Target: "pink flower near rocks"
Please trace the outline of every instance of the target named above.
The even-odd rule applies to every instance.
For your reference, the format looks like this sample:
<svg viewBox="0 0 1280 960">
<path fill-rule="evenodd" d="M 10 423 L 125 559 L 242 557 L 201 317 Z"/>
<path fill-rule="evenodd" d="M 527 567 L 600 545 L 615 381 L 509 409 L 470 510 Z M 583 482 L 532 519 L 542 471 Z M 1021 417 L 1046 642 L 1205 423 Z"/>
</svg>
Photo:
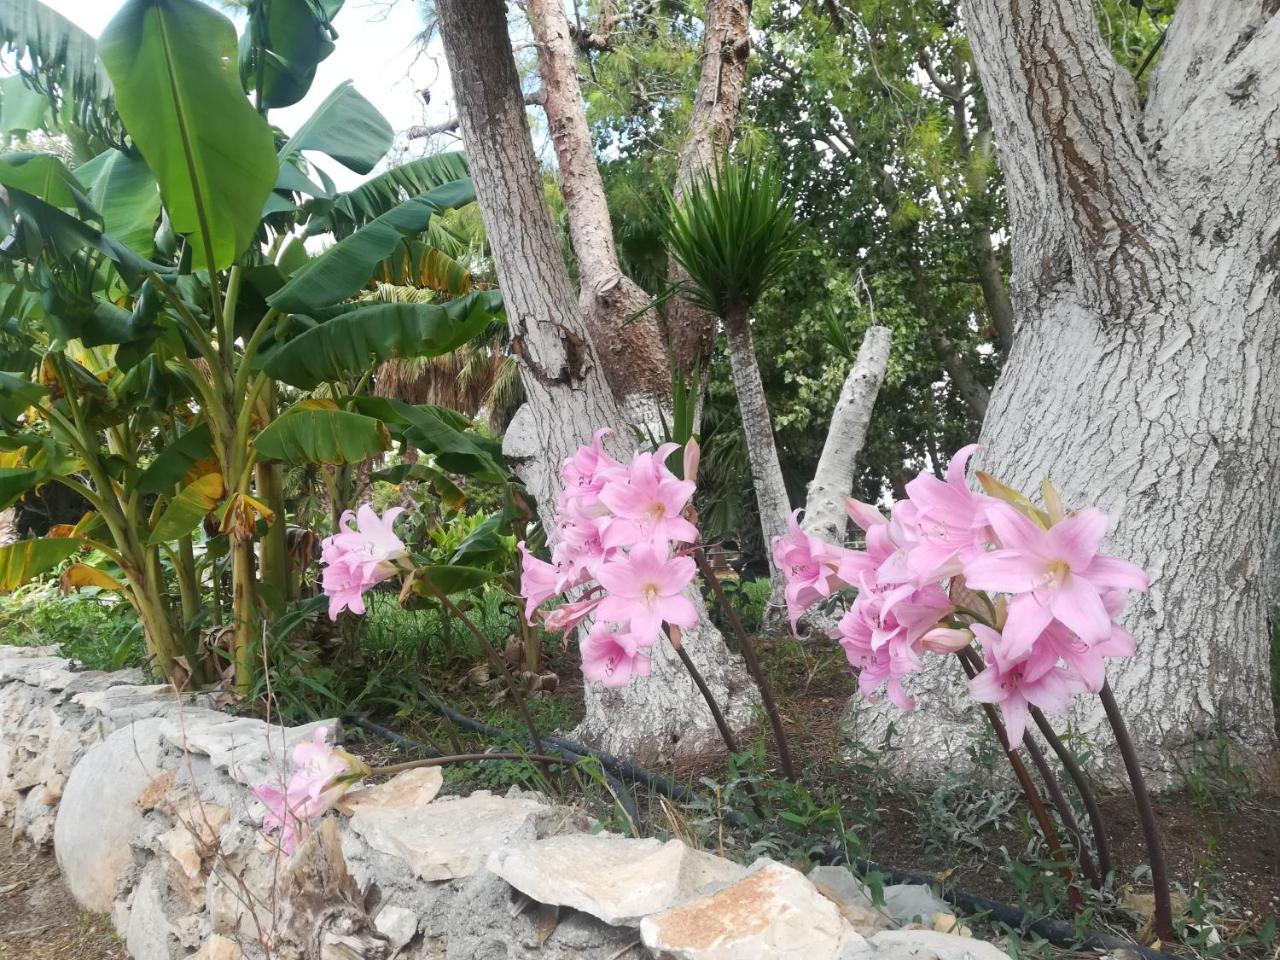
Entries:
<svg viewBox="0 0 1280 960">
<path fill-rule="evenodd" d="M 1011 746 L 1016 749 L 1022 741 L 1030 706 L 1034 706 L 1049 714 L 1065 714 L 1070 708 L 1074 696 L 1085 689 L 1085 684 L 1074 672 L 1059 666 L 1056 652 L 1046 646 L 1036 646 L 1026 657 L 1001 663 L 995 652 L 1004 642 L 1000 633 L 982 624 L 974 624 L 972 630 L 982 644 L 987 665 L 983 671 L 969 681 L 969 691 L 977 701 L 999 705 Z"/>
<path fill-rule="evenodd" d="M 698 621 L 697 611 L 683 593 L 693 580 L 696 570 L 694 561 L 688 557 L 667 557 L 646 543 L 633 548 L 625 558 L 604 564 L 598 572 L 598 580 L 608 593 L 598 609 L 598 615 L 606 621 L 630 624 L 629 632 L 641 642 L 650 642 L 658 636 L 664 622 L 687 628 L 695 626 Z"/>
<path fill-rule="evenodd" d="M 597 622 L 580 642 L 583 675 L 586 680 L 601 682 L 606 687 L 623 687 L 635 676 L 646 677 L 650 675 L 651 663 L 649 656 L 643 651 L 652 643 L 643 642 L 633 634 L 615 631 L 603 623 Z"/>
<path fill-rule="evenodd" d="M 1000 548 L 970 560 L 964 567 L 965 582 L 971 589 L 1014 593 L 1003 635 L 1008 646 L 1007 656 L 1013 660 L 1028 651 L 1055 617 L 1087 644 L 1099 643 L 1111 637 L 1112 622 L 1102 598 L 1104 591 L 1146 590 L 1149 581 L 1140 568 L 1128 562 L 1097 554 L 1108 525 L 1106 515 L 1093 508 L 1069 515 L 1046 530 L 1009 505 L 997 502 L 988 506 L 987 515 Z"/>
<path fill-rule="evenodd" d="M 322 586 L 329 599 L 329 617 L 334 620 L 344 608 L 359 616 L 365 612 L 363 593 L 379 583 L 395 575 L 408 557 L 408 550 L 392 529 L 393 522 L 403 510 L 399 508 L 388 510 L 381 519 L 368 504 L 361 506 L 357 512 L 346 511 L 340 519 L 338 532 L 321 542 Z"/>
<path fill-rule="evenodd" d="M 310 740 L 299 743 L 293 749 L 291 771 L 283 789 L 269 782 L 252 787 L 255 796 L 267 809 L 263 822 L 263 832 L 279 832 L 279 847 L 286 854 L 292 853 L 298 838 L 307 828 L 310 823 L 332 807 L 361 774 L 369 772 L 363 763 L 328 742 L 329 728 L 318 728 Z"/>
</svg>

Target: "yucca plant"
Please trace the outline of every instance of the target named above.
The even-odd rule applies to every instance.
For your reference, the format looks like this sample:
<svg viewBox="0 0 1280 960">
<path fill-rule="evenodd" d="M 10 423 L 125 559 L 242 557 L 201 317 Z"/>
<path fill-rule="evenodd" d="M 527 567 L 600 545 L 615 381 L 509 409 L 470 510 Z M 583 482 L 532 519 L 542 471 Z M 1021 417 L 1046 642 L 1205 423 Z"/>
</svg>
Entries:
<svg viewBox="0 0 1280 960">
<path fill-rule="evenodd" d="M 759 511 L 761 531 L 766 545 L 785 533 L 789 504 L 751 334 L 750 311 L 766 289 L 802 253 L 800 228 L 775 166 L 750 159 L 739 163 L 729 159 L 695 177 L 679 202 L 668 196 L 668 211 L 663 220 L 663 232 L 670 254 L 687 275 L 671 289 L 721 318 L 724 325 L 735 392 L 737 396 Z"/>
<path fill-rule="evenodd" d="M 678 286 L 682 295 L 728 322 L 734 314 L 746 315 L 769 286 L 801 253 L 801 229 L 776 167 L 749 159 L 740 163 L 729 159 L 693 178 L 679 203 L 668 196 L 669 210 L 662 230 L 669 252 L 689 277 Z"/>
</svg>

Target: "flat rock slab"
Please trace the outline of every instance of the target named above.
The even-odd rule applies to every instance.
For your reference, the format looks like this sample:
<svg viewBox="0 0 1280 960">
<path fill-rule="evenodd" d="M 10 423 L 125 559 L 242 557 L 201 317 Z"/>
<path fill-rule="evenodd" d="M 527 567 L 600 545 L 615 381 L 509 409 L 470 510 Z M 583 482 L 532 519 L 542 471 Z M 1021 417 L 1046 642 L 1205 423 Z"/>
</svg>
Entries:
<svg viewBox="0 0 1280 960">
<path fill-rule="evenodd" d="M 351 828 L 375 850 L 402 859 L 420 879 L 435 881 L 471 876 L 483 867 L 489 855 L 513 842 L 530 842 L 537 838 L 533 819 L 539 815 L 552 813 L 552 809 L 528 797 L 503 798 L 481 791 L 464 798 L 436 800 L 430 803 L 401 807 L 363 808 L 356 810 L 350 821 Z"/>
<path fill-rule="evenodd" d="M 169 743 L 181 750 L 208 756 L 211 765 L 223 770 L 237 782 L 250 786 L 262 783 L 282 783 L 287 779 L 292 748 L 299 742 L 310 739 L 317 728 L 324 726 L 340 733 L 341 726 L 338 720 L 323 720 L 302 726 L 286 728 L 252 718 L 236 718 L 207 709 L 187 709 L 165 721 L 164 734 Z"/>
<path fill-rule="evenodd" d="M 643 919 L 640 926 L 643 943 L 658 956 L 672 960 L 849 960 L 872 952 L 864 939 L 845 921 L 836 905 L 822 894 L 797 870 L 766 860 L 753 865 L 747 876 L 714 894 Z"/>
<path fill-rule="evenodd" d="M 688 900 L 712 886 L 723 886 L 743 878 L 746 868 L 725 859 L 691 849 L 676 839 L 664 844 L 655 839 L 635 839 L 611 835 L 572 834 L 544 839 L 525 846 L 497 850 L 488 857 L 487 868 L 527 896 L 541 903 L 573 908 L 591 915 L 613 926 L 638 926 L 643 917 L 666 910 Z"/>
<path fill-rule="evenodd" d="M 136 803 L 140 795 L 162 768 L 164 750 L 161 737 L 162 720 L 148 719 L 117 730 L 86 752 L 72 770 L 59 805 L 54 832 L 55 851 L 60 869 L 73 896 L 85 908 L 102 913 L 111 909 L 115 897 L 117 882 L 132 859 L 129 836 L 144 816 Z"/>
<path fill-rule="evenodd" d="M 403 771 L 383 783 L 350 791 L 336 803 L 336 808 L 342 813 L 350 816 L 359 811 L 371 811 L 377 809 L 401 809 L 428 804 L 437 796 L 443 785 L 443 775 L 440 767 L 426 767 Z"/>
<path fill-rule="evenodd" d="M 906 929 L 879 932 L 869 941 L 876 949 L 875 960 L 1009 960 L 1008 954 L 989 942 L 973 938 L 927 930 Z"/>
</svg>

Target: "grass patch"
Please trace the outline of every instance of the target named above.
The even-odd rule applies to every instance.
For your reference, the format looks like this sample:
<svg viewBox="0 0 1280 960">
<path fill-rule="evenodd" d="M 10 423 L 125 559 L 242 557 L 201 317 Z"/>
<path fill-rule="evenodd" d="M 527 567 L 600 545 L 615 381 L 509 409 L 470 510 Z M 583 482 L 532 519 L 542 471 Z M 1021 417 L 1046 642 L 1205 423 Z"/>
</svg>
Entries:
<svg viewBox="0 0 1280 960">
<path fill-rule="evenodd" d="M 81 661 L 90 669 L 110 671 L 143 664 L 145 660 L 144 639 L 137 615 L 130 606 L 109 593 L 63 595 L 52 581 L 37 581 L 0 596 L 0 643 L 23 646 L 59 645 L 62 655 Z"/>
</svg>

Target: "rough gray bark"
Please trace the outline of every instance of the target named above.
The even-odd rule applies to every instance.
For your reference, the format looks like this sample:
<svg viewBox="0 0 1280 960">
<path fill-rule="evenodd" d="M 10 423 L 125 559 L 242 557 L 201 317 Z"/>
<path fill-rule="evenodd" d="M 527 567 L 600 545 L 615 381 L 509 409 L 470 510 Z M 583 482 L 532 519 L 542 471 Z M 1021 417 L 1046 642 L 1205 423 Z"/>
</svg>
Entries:
<svg viewBox="0 0 1280 960">
<path fill-rule="evenodd" d="M 555 503 L 560 483 L 559 464 L 603 424 L 615 426 L 616 455 L 628 454 L 628 418 L 605 379 L 553 230 L 542 186 L 542 172 L 532 146 L 501 0 L 438 0 L 437 11 L 473 180 L 507 308 L 512 348 L 518 358 L 527 401 L 515 414 L 504 435 L 504 454 L 545 511 Z M 591 684 L 586 692 L 587 715 L 579 735 L 611 752 L 644 759 L 697 752 L 717 743 L 717 735 L 708 710 L 696 694 L 675 653 L 666 644 L 655 644 L 651 678 L 620 690 L 604 691 Z M 685 632 L 685 645 L 734 725 L 749 724 L 756 695 L 739 662 L 729 654 L 719 634 L 704 616 L 698 628 Z"/>
<path fill-rule="evenodd" d="M 829 429 L 813 478 L 808 487 L 802 527 L 808 532 L 837 545 L 844 542 L 849 520 L 843 503 L 852 490 L 856 462 L 864 444 L 875 401 L 887 369 L 892 337 L 890 329 L 882 326 L 871 326 L 866 331 L 856 359 L 847 376 L 833 412 Z"/>
<path fill-rule="evenodd" d="M 786 535 L 790 505 L 779 461 L 769 410 L 755 355 L 749 315 L 745 307 L 731 306 L 725 320 L 725 330 L 731 369 L 731 375 L 739 408 L 748 459 L 764 543 L 769 547 L 777 537 Z M 782 584 L 770 548 L 767 552 L 771 575 L 777 585 Z"/>
<path fill-rule="evenodd" d="M 567 214 L 571 241 L 579 264 L 579 307 L 609 382 L 626 409 L 643 409 L 669 393 L 671 378 L 665 343 L 654 313 L 642 313 L 650 297 L 620 270 L 610 213 L 585 114 L 576 69 L 576 54 L 563 4 L 560 0 L 528 0 L 526 9 L 537 44 L 544 108 L 557 161 L 557 175 Z"/>
<path fill-rule="evenodd" d="M 1275 725 L 1269 694 L 1267 613 L 1276 596 L 1280 469 L 1280 169 L 1274 157 L 1280 134 L 1280 22 L 1274 2 L 1188 0 L 1179 6 L 1144 110 L 1128 76 L 1114 64 L 1087 0 L 968 0 L 966 21 L 993 118 L 1010 204 L 1017 341 L 991 400 L 980 467 L 1027 491 L 1050 475 L 1070 506 L 1098 505 L 1113 518 L 1107 551 L 1141 564 L 1153 578 L 1150 593 L 1133 603 L 1124 621 L 1137 637 L 1138 656 L 1109 670 L 1145 764 L 1165 780 L 1192 742 L 1221 734 L 1258 753 L 1275 747 Z M 907 763 L 939 770 L 963 757 L 959 697 L 935 674 L 918 714 L 894 716 Z M 1114 757 L 1096 698 L 1082 698 L 1070 722 L 1106 757 Z"/>
</svg>

